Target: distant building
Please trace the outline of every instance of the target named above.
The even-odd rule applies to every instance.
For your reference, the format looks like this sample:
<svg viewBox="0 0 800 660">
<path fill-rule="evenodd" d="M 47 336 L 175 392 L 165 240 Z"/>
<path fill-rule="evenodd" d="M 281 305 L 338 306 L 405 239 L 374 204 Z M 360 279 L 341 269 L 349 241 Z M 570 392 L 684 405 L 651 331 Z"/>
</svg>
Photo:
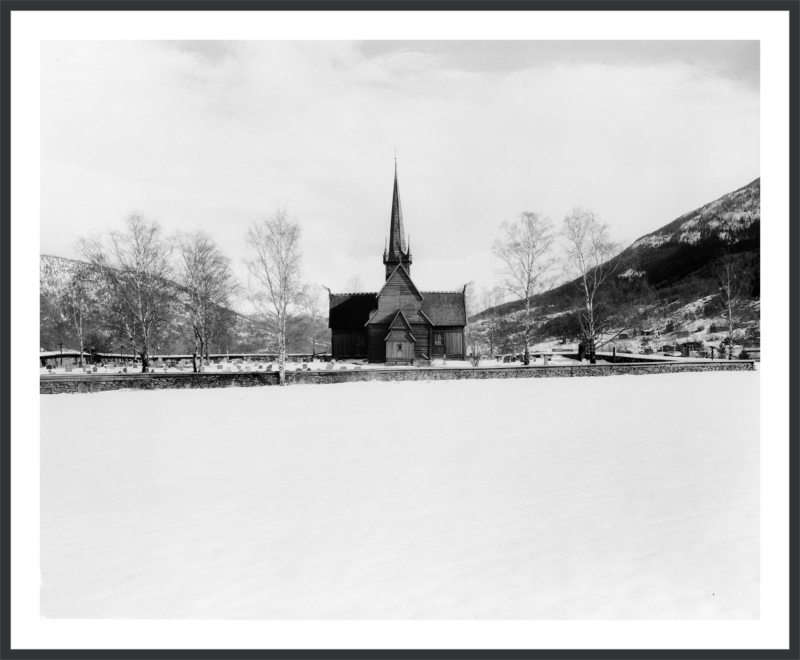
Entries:
<svg viewBox="0 0 800 660">
<path fill-rule="evenodd" d="M 684 342 L 681 346 L 681 350 L 698 351 L 703 350 L 704 347 L 702 343 L 698 341 L 691 341 L 689 342 Z"/>
<path fill-rule="evenodd" d="M 397 176 L 396 164 L 389 237 L 383 256 L 385 271 L 385 284 L 378 293 L 330 294 L 329 328 L 332 332 L 332 355 L 333 359 L 364 358 L 371 362 L 393 364 L 413 364 L 415 360 L 440 358 L 465 359 L 464 328 L 466 324 L 465 291 L 433 292 L 420 291 L 411 279 L 412 254 L 404 232 Z"/>
</svg>

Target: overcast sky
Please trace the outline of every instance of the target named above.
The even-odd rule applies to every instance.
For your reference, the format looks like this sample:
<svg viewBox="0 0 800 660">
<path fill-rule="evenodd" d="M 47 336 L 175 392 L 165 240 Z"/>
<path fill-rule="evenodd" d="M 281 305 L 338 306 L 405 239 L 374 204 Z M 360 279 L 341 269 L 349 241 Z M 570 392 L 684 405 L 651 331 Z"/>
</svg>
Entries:
<svg viewBox="0 0 800 660">
<path fill-rule="evenodd" d="M 304 269 L 309 281 L 342 291 L 351 275 L 359 273 L 367 290 L 377 290 L 383 283 L 382 251 L 389 228 L 395 149 L 406 232 L 411 235 L 414 280 L 421 290 L 453 290 L 473 279 L 478 287 L 491 286 L 495 278 L 490 249 L 501 224 L 525 211 L 540 211 L 559 225 L 574 206 L 589 208 L 608 224 L 615 239 L 629 242 L 759 176 L 759 42 L 395 42 L 207 42 L 67 41 L 42 44 L 41 127 L 41 253 L 76 258 L 77 237 L 114 228 L 133 210 L 161 223 L 166 232 L 205 230 L 213 236 L 241 272 L 246 227 L 283 205 L 303 226 Z"/>
</svg>

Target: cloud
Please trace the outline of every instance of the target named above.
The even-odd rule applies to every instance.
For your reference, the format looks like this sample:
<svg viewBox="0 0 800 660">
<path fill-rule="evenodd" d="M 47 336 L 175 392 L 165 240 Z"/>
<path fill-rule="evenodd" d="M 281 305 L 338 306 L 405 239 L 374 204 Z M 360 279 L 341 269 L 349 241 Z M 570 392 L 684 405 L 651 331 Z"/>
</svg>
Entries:
<svg viewBox="0 0 800 660">
<path fill-rule="evenodd" d="M 134 208 L 162 222 L 167 230 L 208 230 L 238 265 L 243 254 L 245 228 L 282 204 L 303 223 L 306 274 L 312 281 L 340 290 L 354 272 L 361 272 L 367 287 L 382 283 L 381 254 L 389 224 L 394 153 L 397 149 L 406 231 L 412 235 L 420 288 L 454 288 L 472 279 L 487 287 L 492 268 L 482 262 L 500 224 L 526 210 L 547 214 L 557 223 L 576 205 L 592 208 L 610 224 L 615 237 L 631 240 L 759 176 L 758 91 L 723 72 L 716 55 L 682 46 L 641 60 L 634 49 L 610 50 L 606 57 L 590 58 L 593 46 L 580 46 L 571 58 L 558 41 L 545 66 L 516 65 L 507 44 L 456 43 L 449 51 L 433 46 L 427 51 L 401 46 L 380 49 L 349 42 L 48 42 L 42 48 L 42 252 L 70 256 L 76 236 L 116 226 Z M 548 53 L 538 44 L 530 52 Z"/>
<path fill-rule="evenodd" d="M 545 41 L 366 41 L 358 42 L 358 49 L 368 58 L 385 58 L 400 54 L 409 57 L 416 55 L 425 56 L 438 67 L 482 73 L 504 73 L 556 66 L 597 64 L 646 67 L 666 63 L 682 63 L 703 71 L 743 82 L 757 89 L 760 75 L 760 45 L 758 41 Z"/>
</svg>

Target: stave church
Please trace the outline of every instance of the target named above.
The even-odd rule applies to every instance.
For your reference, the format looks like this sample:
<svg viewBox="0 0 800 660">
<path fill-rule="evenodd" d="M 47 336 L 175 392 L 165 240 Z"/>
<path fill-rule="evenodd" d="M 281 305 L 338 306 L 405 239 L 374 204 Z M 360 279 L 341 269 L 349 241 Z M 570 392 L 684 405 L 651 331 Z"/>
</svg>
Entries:
<svg viewBox="0 0 800 660">
<path fill-rule="evenodd" d="M 362 293 L 330 294 L 329 328 L 332 332 L 332 357 L 336 359 L 366 359 L 370 362 L 391 365 L 411 365 L 433 359 L 465 359 L 464 329 L 466 325 L 465 291 L 420 291 L 411 278 L 412 255 L 404 230 L 396 163 L 389 235 L 383 255 L 385 283 L 378 293 Z"/>
</svg>

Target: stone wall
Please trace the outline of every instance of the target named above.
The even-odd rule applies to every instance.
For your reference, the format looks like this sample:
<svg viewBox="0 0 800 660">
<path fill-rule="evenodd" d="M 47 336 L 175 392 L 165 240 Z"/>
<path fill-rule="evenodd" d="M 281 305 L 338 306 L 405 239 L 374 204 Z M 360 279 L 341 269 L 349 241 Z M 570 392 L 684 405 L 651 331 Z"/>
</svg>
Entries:
<svg viewBox="0 0 800 660">
<path fill-rule="evenodd" d="M 628 364 L 511 367 L 505 368 L 435 368 L 336 370 L 287 372 L 288 384 L 322 384 L 367 381 L 399 381 L 567 377 L 590 377 L 620 375 L 638 375 L 706 371 L 754 371 L 753 360 L 694 362 L 687 361 Z M 185 373 L 40 375 L 40 394 L 95 392 L 123 389 L 171 389 L 270 386 L 278 384 L 278 372 L 246 372 L 242 373 Z"/>
</svg>

